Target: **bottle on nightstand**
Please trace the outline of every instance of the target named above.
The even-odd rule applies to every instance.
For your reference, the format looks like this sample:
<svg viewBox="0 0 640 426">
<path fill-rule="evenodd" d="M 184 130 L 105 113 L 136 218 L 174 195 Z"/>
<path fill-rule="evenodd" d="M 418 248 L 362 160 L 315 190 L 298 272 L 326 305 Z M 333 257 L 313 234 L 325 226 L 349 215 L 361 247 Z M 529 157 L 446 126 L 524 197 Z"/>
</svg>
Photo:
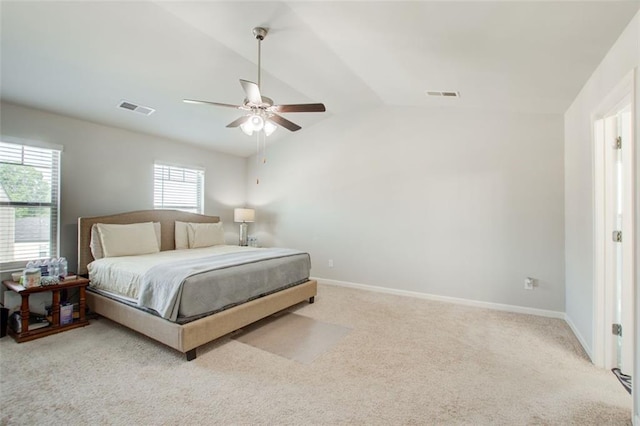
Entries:
<svg viewBox="0 0 640 426">
<path fill-rule="evenodd" d="M 62 257 L 59 260 L 59 270 L 58 272 L 60 277 L 61 275 L 64 279 L 67 276 L 68 272 L 68 264 L 66 258 Z"/>
</svg>

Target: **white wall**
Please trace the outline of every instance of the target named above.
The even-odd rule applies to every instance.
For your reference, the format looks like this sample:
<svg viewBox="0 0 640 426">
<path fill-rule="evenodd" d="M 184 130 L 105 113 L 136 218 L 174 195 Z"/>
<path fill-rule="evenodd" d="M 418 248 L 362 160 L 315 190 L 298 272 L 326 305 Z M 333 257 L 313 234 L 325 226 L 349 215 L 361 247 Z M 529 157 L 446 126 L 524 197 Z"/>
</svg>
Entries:
<svg viewBox="0 0 640 426">
<path fill-rule="evenodd" d="M 103 215 L 128 211 L 153 208 L 153 165 L 155 160 L 205 168 L 205 214 L 219 215 L 225 223 L 226 236 L 229 241 L 236 242 L 238 230 L 233 221 L 233 208 L 244 204 L 246 191 L 246 160 L 242 158 L 210 151 L 162 138 L 97 124 L 2 102 L 0 112 L 0 133 L 3 135 L 63 145 L 61 168 L 61 232 L 60 253 L 69 259 L 69 265 L 77 265 L 77 217 Z"/>
<path fill-rule="evenodd" d="M 636 259 L 635 263 L 636 269 L 635 295 L 636 299 L 635 308 L 635 340 L 636 344 L 634 350 L 634 371 L 637 377 L 633 382 L 632 394 L 634 395 L 634 418 L 633 425 L 640 426 L 640 381 L 637 376 L 640 376 L 640 271 L 640 238 L 638 234 L 640 231 L 640 196 L 636 195 Z M 635 118 L 636 160 L 636 188 L 640 188 L 640 91 L 637 86 L 640 85 L 640 68 L 636 68 L 635 75 L 636 87 Z M 638 49 L 640 52 L 640 28 L 637 30 L 637 37 Z M 637 15 L 637 27 L 640 27 L 640 20 Z"/>
<path fill-rule="evenodd" d="M 250 227 L 250 234 L 256 234 L 262 244 L 297 247 L 311 252 L 313 266 L 312 275 L 323 278 L 437 295 L 564 312 L 563 128 L 562 115 L 513 114 L 449 108 L 425 109 L 390 107 L 342 117 L 335 117 L 303 130 L 268 149 L 266 166 L 256 166 L 255 157 L 248 162 L 248 202 L 257 208 L 257 222 Z M 526 276 L 536 277 L 540 286 L 533 291 L 523 290 Z M 329 258 L 334 260 L 334 268 L 327 267 Z M 255 185 L 256 173 L 261 184 Z"/>
<path fill-rule="evenodd" d="M 640 64 L 640 14 L 637 14 L 598 67 L 565 114 L 565 184 L 566 270 L 566 313 L 589 350 L 593 350 L 594 282 L 594 198 L 592 122 L 592 116 L 613 88 L 631 71 Z"/>
<path fill-rule="evenodd" d="M 617 84 L 630 72 L 635 72 L 635 92 L 634 96 L 636 108 L 635 121 L 636 175 L 636 254 L 635 310 L 636 320 L 634 358 L 636 377 L 640 370 L 640 350 L 637 345 L 640 340 L 640 240 L 637 236 L 640 227 L 640 197 L 637 192 L 640 187 L 640 91 L 637 87 L 640 83 L 640 14 L 638 12 L 588 81 L 565 114 L 565 172 L 566 270 L 566 310 L 567 316 L 589 349 L 593 350 L 594 331 L 593 327 L 594 313 L 594 277 L 593 192 L 594 188 L 593 173 L 593 152 L 591 132 L 591 115 L 597 110 L 599 105 Z M 637 376 L 634 380 L 634 424 L 640 425 L 640 386 Z"/>
<path fill-rule="evenodd" d="M 636 195 L 636 206 L 635 210 L 636 214 L 636 259 L 635 263 L 636 269 L 635 294 L 636 299 L 635 306 L 635 340 L 636 344 L 634 350 L 634 370 L 636 378 L 633 382 L 632 394 L 634 395 L 634 418 L 633 425 L 640 426 L 640 381 L 637 376 L 640 376 L 640 276 L 640 238 L 637 233 L 640 232 L 640 196 Z M 640 90 L 637 88 L 640 83 L 640 68 L 636 68 L 635 74 L 636 88 L 636 101 L 635 120 L 636 160 L 635 164 L 636 176 L 636 188 L 640 188 Z M 638 50 L 640 51 L 640 19 L 636 19 L 638 28 L 637 35 Z"/>
</svg>

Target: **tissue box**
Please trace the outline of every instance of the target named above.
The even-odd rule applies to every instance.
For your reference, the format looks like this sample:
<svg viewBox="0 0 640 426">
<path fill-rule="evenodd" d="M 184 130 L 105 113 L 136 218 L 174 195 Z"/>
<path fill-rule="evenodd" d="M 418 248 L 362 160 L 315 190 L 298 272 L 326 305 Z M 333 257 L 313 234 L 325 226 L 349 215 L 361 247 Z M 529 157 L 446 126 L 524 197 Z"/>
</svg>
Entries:
<svg viewBox="0 0 640 426">
<path fill-rule="evenodd" d="M 73 320 L 73 306 L 72 304 L 68 304 L 66 305 L 61 305 L 60 308 L 60 325 L 72 324 Z"/>
<path fill-rule="evenodd" d="M 23 273 L 24 277 L 22 285 L 26 288 L 40 287 L 41 274 L 41 270 L 38 268 L 31 268 L 29 269 L 25 269 Z"/>
</svg>

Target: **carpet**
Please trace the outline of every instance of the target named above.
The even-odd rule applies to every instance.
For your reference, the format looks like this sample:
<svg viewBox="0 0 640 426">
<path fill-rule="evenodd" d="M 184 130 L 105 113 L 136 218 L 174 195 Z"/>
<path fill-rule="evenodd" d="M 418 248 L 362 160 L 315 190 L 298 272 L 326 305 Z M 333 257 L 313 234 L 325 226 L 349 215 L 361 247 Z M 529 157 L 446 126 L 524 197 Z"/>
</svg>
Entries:
<svg viewBox="0 0 640 426">
<path fill-rule="evenodd" d="M 257 322 L 231 334 L 231 338 L 259 349 L 267 351 L 280 356 L 306 364 L 309 364 L 319 356 L 328 351 L 336 344 L 349 332 L 349 328 L 320 321 L 297 314 L 287 312 L 282 314 L 277 314 Z"/>
<path fill-rule="evenodd" d="M 252 346 L 227 336 L 198 349 L 198 358 L 190 363 L 178 352 L 105 319 L 91 320 L 91 325 L 18 345 L 8 337 L 0 338 L 0 425 L 57 424 L 169 425 L 178 424 L 327 424 L 398 425 L 402 424 L 469 425 L 631 425 L 631 398 L 609 371 L 593 367 L 565 321 L 325 285 L 320 284 L 315 304 L 300 303 L 289 313 L 350 329 L 347 333 L 309 363 L 300 362 Z"/>
</svg>

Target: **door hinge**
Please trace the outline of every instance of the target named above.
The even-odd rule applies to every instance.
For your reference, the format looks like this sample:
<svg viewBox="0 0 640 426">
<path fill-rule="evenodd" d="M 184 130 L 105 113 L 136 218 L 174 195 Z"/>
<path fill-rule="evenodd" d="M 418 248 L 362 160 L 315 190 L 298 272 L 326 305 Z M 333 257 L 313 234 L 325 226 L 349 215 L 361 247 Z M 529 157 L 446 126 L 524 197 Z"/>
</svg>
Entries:
<svg viewBox="0 0 640 426">
<path fill-rule="evenodd" d="M 621 136 L 618 136 L 615 141 L 614 145 L 614 149 L 621 149 L 622 145 L 622 140 Z"/>
<path fill-rule="evenodd" d="M 615 242 L 622 242 L 622 232 L 620 231 L 613 231 L 612 236 L 612 240 Z"/>
<path fill-rule="evenodd" d="M 618 336 L 622 336 L 622 328 L 621 324 L 612 324 L 612 334 Z"/>
</svg>

